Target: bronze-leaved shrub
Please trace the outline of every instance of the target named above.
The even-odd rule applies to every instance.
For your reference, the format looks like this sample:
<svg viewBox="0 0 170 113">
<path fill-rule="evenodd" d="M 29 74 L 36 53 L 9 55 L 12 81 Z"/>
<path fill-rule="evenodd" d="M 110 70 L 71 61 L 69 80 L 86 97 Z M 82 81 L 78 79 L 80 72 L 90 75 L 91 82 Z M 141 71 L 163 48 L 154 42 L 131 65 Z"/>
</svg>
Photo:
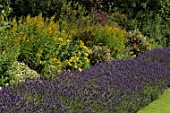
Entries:
<svg viewBox="0 0 170 113">
<path fill-rule="evenodd" d="M 135 31 L 131 31 L 127 32 L 126 38 L 126 42 L 125 45 L 127 49 L 131 55 L 136 56 L 137 56 L 141 53 L 142 53 L 151 49 L 151 47 L 145 36 L 138 30 L 133 30 Z"/>
</svg>

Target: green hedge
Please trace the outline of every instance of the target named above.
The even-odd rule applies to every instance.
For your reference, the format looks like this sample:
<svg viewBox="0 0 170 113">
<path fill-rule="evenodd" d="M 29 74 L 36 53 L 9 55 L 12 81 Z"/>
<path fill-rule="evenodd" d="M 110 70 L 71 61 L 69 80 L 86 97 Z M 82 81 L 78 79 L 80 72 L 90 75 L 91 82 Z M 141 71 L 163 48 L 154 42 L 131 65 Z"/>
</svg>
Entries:
<svg viewBox="0 0 170 113">
<path fill-rule="evenodd" d="M 44 1 L 40 0 L 11 0 L 10 6 L 13 8 L 13 12 L 10 16 L 12 17 L 17 16 L 15 17 L 25 16 L 29 14 L 33 15 L 31 16 L 36 16 L 40 13 L 42 12 L 44 17 L 50 17 L 54 15 L 54 14 L 59 15 L 60 15 L 61 9 L 62 6 L 65 1 L 66 3 L 66 0 L 42 0 Z M 7 1 L 3 0 L 4 5 L 6 2 Z"/>
</svg>

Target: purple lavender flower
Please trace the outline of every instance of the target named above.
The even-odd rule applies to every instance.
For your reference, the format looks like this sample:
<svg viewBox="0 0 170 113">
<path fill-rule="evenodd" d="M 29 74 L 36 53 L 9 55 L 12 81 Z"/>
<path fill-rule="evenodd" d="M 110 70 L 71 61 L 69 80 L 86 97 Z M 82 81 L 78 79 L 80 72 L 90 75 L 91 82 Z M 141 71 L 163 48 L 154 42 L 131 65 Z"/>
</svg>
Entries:
<svg viewBox="0 0 170 113">
<path fill-rule="evenodd" d="M 143 60 L 139 58 L 140 59 L 124 60 L 114 61 L 108 62 L 104 62 L 91 67 L 91 68 L 83 70 L 82 72 L 74 71 L 76 72 L 62 72 L 60 76 L 52 80 L 26 80 L 26 82 L 21 83 L 16 86 L 7 87 L 3 87 L 0 91 L 0 110 L 2 113 L 7 112 L 17 112 L 15 113 L 24 112 L 40 112 L 44 113 L 53 112 L 62 112 L 66 113 L 73 112 L 104 112 L 108 113 L 113 112 L 123 112 L 132 113 L 137 112 L 140 108 L 145 106 L 158 97 L 167 87 L 167 81 L 170 75 L 170 71 L 167 67 L 156 61 Z"/>
</svg>

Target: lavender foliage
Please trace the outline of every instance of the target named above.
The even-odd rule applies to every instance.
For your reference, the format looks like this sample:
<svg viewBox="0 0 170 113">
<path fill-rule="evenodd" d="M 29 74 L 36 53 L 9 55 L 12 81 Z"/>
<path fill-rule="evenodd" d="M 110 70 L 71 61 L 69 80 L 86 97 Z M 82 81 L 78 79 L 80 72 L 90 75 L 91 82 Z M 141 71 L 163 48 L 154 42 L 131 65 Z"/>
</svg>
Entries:
<svg viewBox="0 0 170 113">
<path fill-rule="evenodd" d="M 144 60 L 157 61 L 161 63 L 166 66 L 168 66 L 169 70 L 170 68 L 170 48 L 159 48 L 157 49 L 156 49 L 146 52 L 142 54 L 138 57 L 136 58 L 139 59 Z"/>
<path fill-rule="evenodd" d="M 21 83 L 16 86 L 8 87 L 4 87 L 0 92 L 0 113 L 11 112 L 19 113 L 25 112 L 32 113 L 36 112 L 47 113 L 85 113 L 135 113 L 141 108 L 145 106 L 158 97 L 166 89 L 166 85 L 167 79 L 170 75 L 170 70 L 165 67 L 158 62 L 149 61 L 132 59 L 134 60 L 125 60 L 116 61 L 101 63 L 92 67 L 81 72 L 76 71 L 72 72 L 63 71 L 60 76 L 52 80 L 26 80 L 26 82 Z"/>
<path fill-rule="evenodd" d="M 159 62 L 163 65 L 169 68 L 167 69 L 170 69 L 170 48 L 166 47 L 168 48 L 160 48 L 149 51 L 142 54 L 140 54 L 140 56 L 135 59 L 137 59 L 149 61 L 155 61 Z M 169 88 L 170 86 L 170 78 L 166 78 L 168 79 L 167 82 L 168 80 L 167 85 Z"/>
</svg>

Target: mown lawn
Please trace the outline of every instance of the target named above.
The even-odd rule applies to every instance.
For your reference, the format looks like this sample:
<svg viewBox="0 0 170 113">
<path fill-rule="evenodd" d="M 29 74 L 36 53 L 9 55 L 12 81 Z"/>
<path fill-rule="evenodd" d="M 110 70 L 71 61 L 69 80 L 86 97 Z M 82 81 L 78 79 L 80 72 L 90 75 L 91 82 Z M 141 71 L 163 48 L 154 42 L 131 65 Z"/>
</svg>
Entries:
<svg viewBox="0 0 170 113">
<path fill-rule="evenodd" d="M 138 112 L 139 113 L 170 113 L 170 88 L 161 96 L 160 97 L 160 98 L 156 100 L 151 103 L 146 107 Z"/>
</svg>

